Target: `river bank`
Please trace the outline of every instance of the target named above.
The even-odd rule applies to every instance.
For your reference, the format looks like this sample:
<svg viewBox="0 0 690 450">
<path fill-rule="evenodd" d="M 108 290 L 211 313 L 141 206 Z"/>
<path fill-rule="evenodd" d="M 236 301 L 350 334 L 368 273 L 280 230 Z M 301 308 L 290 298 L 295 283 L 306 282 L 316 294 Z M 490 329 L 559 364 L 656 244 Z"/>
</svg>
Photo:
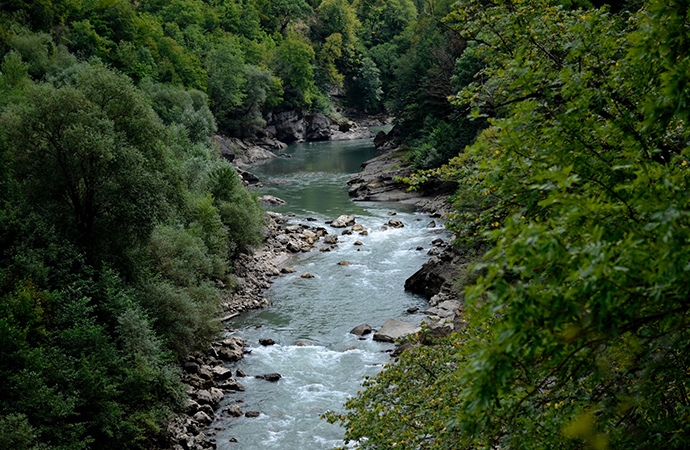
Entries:
<svg viewBox="0 0 690 450">
<path fill-rule="evenodd" d="M 349 234 L 357 235 L 367 231 L 350 224 L 341 234 L 334 232 L 332 223 L 326 227 L 318 225 L 316 219 L 309 217 L 293 217 L 289 219 L 281 214 L 268 212 L 266 219 L 266 239 L 263 245 L 251 255 L 241 255 L 234 263 L 237 288 L 231 297 L 223 304 L 224 310 L 220 320 L 228 321 L 247 311 L 268 306 L 270 302 L 263 294 L 275 282 L 285 276 L 309 278 L 309 274 L 291 274 L 292 270 L 284 265 L 292 255 L 314 252 L 338 252 L 338 244 L 343 245 Z M 261 412 L 249 410 L 237 404 L 225 405 L 218 410 L 225 395 L 243 391 L 242 379 L 243 373 L 233 372 L 225 368 L 226 363 L 241 360 L 247 350 L 243 341 L 235 335 L 224 340 L 216 342 L 207 353 L 191 355 L 183 365 L 184 374 L 183 381 L 187 384 L 190 401 L 187 406 L 186 414 L 176 417 L 168 428 L 168 435 L 173 449 L 192 449 L 215 448 L 215 442 L 208 438 L 219 430 L 206 427 L 217 417 L 235 417 L 242 415 L 253 417 Z M 426 297 L 428 292 L 439 301 L 431 302 L 432 309 L 425 312 L 435 323 L 441 323 L 444 330 L 453 328 L 454 313 L 458 305 L 447 303 L 448 299 L 440 300 L 439 295 L 443 290 L 443 282 L 439 284 L 435 278 L 438 291 L 420 292 Z M 436 265 L 453 261 L 452 248 L 438 238 L 428 251 L 431 258 L 427 271 L 436 272 Z M 433 205 L 444 205 L 443 200 L 435 197 L 414 196 L 416 204 L 423 205 L 435 217 L 442 217 L 446 210 Z M 390 177 L 389 172 L 396 170 L 394 160 L 387 159 L 388 171 L 384 176 L 385 164 L 366 164 L 372 167 L 379 167 L 380 172 L 377 176 Z M 396 218 L 390 217 L 382 224 L 394 230 Z M 416 284 L 431 285 L 429 275 Z M 409 291 L 416 292 L 412 284 Z M 446 289 L 448 295 L 453 291 Z"/>
</svg>

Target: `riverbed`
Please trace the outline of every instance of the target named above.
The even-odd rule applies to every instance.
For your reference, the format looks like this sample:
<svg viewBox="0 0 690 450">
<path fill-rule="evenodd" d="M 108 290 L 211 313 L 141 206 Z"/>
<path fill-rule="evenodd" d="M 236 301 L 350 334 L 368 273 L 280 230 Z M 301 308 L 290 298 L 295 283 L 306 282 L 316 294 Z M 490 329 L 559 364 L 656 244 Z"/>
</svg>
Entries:
<svg viewBox="0 0 690 450">
<path fill-rule="evenodd" d="M 231 323 L 232 333 L 244 338 L 251 352 L 242 360 L 227 367 L 247 373 L 247 377 L 237 379 L 246 387 L 246 391 L 226 395 L 220 410 L 236 402 L 243 411 L 259 411 L 260 417 L 227 418 L 220 414 L 209 429 L 214 432 L 218 449 L 269 449 L 292 450 L 330 449 L 342 444 L 344 430 L 319 418 L 327 410 L 341 411 L 346 400 L 361 388 L 362 377 L 374 375 L 389 361 L 392 345 L 373 341 L 371 334 L 362 339 L 349 333 L 352 328 L 364 322 L 378 329 L 388 318 L 395 318 L 419 325 L 423 316 L 406 311 L 412 307 L 423 309 L 428 305 L 424 298 L 403 291 L 404 281 L 428 260 L 427 252 L 436 238 L 449 239 L 442 227 L 428 227 L 432 219 L 409 206 L 398 204 L 352 202 L 348 196 L 347 180 L 359 170 L 361 163 L 373 157 L 375 152 L 372 140 L 354 141 L 305 143 L 291 146 L 284 152 L 292 157 L 277 158 L 254 169 L 262 181 L 261 194 L 273 195 L 286 201 L 287 205 L 270 209 L 288 216 L 290 223 L 324 226 L 328 231 L 339 235 L 338 247 L 329 252 L 314 251 L 295 255 L 284 265 L 297 271 L 277 279 L 265 294 L 271 303 L 268 308 L 245 314 Z M 354 215 L 367 232 L 341 236 L 342 229 L 332 228 L 325 223 L 343 214 Z M 281 379 L 274 383 L 253 376 L 279 372 Z M 405 226 L 401 228 L 385 227 L 391 218 L 399 219 Z M 258 339 L 273 339 L 276 345 L 261 346 Z M 303 273 L 311 273 L 314 278 L 300 278 Z"/>
</svg>

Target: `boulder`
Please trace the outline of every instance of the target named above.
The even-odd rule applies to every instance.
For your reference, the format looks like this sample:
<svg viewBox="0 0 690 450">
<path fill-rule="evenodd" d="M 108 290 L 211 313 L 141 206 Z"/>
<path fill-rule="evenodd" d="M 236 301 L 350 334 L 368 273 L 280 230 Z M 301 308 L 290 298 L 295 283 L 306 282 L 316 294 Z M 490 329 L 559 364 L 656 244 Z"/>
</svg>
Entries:
<svg viewBox="0 0 690 450">
<path fill-rule="evenodd" d="M 340 265 L 351 265 L 351 262 L 347 261 L 341 261 L 336 264 Z"/>
<path fill-rule="evenodd" d="M 245 387 L 240 383 L 233 377 L 232 377 L 222 381 L 218 384 L 218 388 L 224 391 L 231 391 L 235 392 L 240 391 L 245 391 Z M 238 376 L 240 376 L 238 372 Z"/>
<path fill-rule="evenodd" d="M 344 235 L 352 235 L 353 233 L 354 232 L 350 229 L 347 229 L 343 230 L 341 234 Z"/>
<path fill-rule="evenodd" d="M 443 260 L 442 255 L 439 257 L 433 257 L 426 263 L 415 273 L 406 280 L 404 286 L 405 290 L 425 296 L 428 299 L 439 293 L 444 285 L 452 285 L 453 280 L 457 275 L 459 269 L 457 265 Z"/>
<path fill-rule="evenodd" d="M 435 228 L 436 226 L 436 222 L 432 220 L 432 221 L 427 224 L 426 228 Z"/>
<path fill-rule="evenodd" d="M 239 406 L 235 404 L 231 404 L 226 407 L 222 412 L 233 417 L 239 417 L 243 415 L 244 414 L 240 407 Z"/>
<path fill-rule="evenodd" d="M 245 413 L 245 417 L 250 418 L 255 418 L 260 416 L 260 412 L 256 411 L 248 411 Z"/>
<path fill-rule="evenodd" d="M 219 342 L 220 347 L 221 348 L 217 349 L 218 358 L 224 361 L 237 361 L 243 358 L 244 342 L 241 338 L 234 336 Z"/>
<path fill-rule="evenodd" d="M 237 369 L 236 373 L 236 377 L 240 377 L 241 378 L 248 376 L 247 375 L 243 370 L 239 369 Z"/>
<path fill-rule="evenodd" d="M 371 333 L 372 331 L 372 327 L 367 324 L 362 324 L 357 326 L 350 331 L 350 334 L 353 334 L 359 336 L 363 336 Z"/>
<path fill-rule="evenodd" d="M 400 228 L 404 227 L 404 225 L 400 220 L 396 219 L 390 219 L 388 223 L 388 225 L 394 228 Z"/>
<path fill-rule="evenodd" d="M 287 143 L 304 140 L 306 136 L 307 125 L 302 115 L 293 110 L 294 111 L 287 111 L 276 114 L 273 117 L 276 134 L 276 138 L 280 141 Z"/>
<path fill-rule="evenodd" d="M 296 271 L 295 269 L 286 267 L 282 267 L 280 271 L 281 273 L 286 274 L 295 273 Z"/>
<path fill-rule="evenodd" d="M 338 240 L 338 236 L 334 234 L 331 234 L 324 236 L 323 242 L 326 244 L 337 244 Z"/>
<path fill-rule="evenodd" d="M 352 229 L 353 232 L 362 231 L 364 230 L 364 228 L 361 224 L 357 224 L 353 226 Z"/>
<path fill-rule="evenodd" d="M 270 373 L 268 374 L 258 375 L 254 378 L 261 379 L 271 382 L 276 382 L 282 378 L 280 374 L 276 373 Z"/>
<path fill-rule="evenodd" d="M 373 339 L 377 341 L 386 342 L 393 342 L 410 334 L 418 332 L 420 328 L 412 324 L 395 319 L 388 319 L 383 325 L 380 330 L 375 333 Z"/>
<path fill-rule="evenodd" d="M 273 339 L 267 338 L 263 339 L 259 339 L 259 341 L 260 345 L 265 346 L 271 346 L 276 344 L 276 343 Z"/>
<path fill-rule="evenodd" d="M 269 195 L 265 195 L 258 198 L 259 202 L 264 206 L 282 206 L 287 204 L 287 202 L 277 197 Z"/>
<path fill-rule="evenodd" d="M 440 249 L 437 247 L 433 247 L 428 251 L 427 255 L 432 256 L 438 256 L 440 253 Z"/>
<path fill-rule="evenodd" d="M 343 228 L 353 226 L 355 225 L 355 217 L 351 215 L 341 215 L 336 219 L 331 222 L 331 226 L 335 228 Z"/>
<path fill-rule="evenodd" d="M 212 418 L 208 416 L 205 412 L 201 411 L 198 411 L 193 417 L 196 421 L 202 424 L 207 425 L 211 424 L 213 420 Z"/>
<path fill-rule="evenodd" d="M 306 117 L 307 128 L 306 131 L 306 139 L 310 141 L 324 141 L 329 139 L 332 133 L 331 127 L 332 121 L 329 117 L 318 113 Z"/>
<path fill-rule="evenodd" d="M 360 241 L 355 241 L 353 245 L 357 246 L 361 246 L 364 244 Z"/>
<path fill-rule="evenodd" d="M 300 278 L 308 279 L 313 278 L 315 276 L 309 273 L 305 273 L 301 275 L 300 274 Z"/>
</svg>

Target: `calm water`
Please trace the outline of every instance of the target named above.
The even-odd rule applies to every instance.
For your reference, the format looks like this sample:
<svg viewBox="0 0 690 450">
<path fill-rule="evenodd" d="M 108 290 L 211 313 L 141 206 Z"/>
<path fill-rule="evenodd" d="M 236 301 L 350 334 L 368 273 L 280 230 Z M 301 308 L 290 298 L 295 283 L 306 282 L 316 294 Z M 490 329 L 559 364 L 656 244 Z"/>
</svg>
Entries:
<svg viewBox="0 0 690 450">
<path fill-rule="evenodd" d="M 244 360 L 228 367 L 242 369 L 250 377 L 237 379 L 247 387 L 245 392 L 226 395 L 223 406 L 237 402 L 243 410 L 261 411 L 261 417 L 232 419 L 220 417 L 213 424 L 219 449 L 267 449 L 296 450 L 329 449 L 342 444 L 343 429 L 319 419 L 326 410 L 342 410 L 344 401 L 359 390 L 362 376 L 376 374 L 388 360 L 392 345 L 374 342 L 369 334 L 366 340 L 360 340 L 348 332 L 362 322 L 378 329 L 389 317 L 419 323 L 421 316 L 407 314 L 406 310 L 413 306 L 425 308 L 426 300 L 403 291 L 404 281 L 428 260 L 427 252 L 433 239 L 448 236 L 441 228 L 428 229 L 429 218 L 404 205 L 373 203 L 353 203 L 347 195 L 349 175 L 359 171 L 360 163 L 375 156 L 373 144 L 368 140 L 360 141 L 299 144 L 286 149 L 293 158 L 279 158 L 253 170 L 265 184 L 260 192 L 283 198 L 288 204 L 274 210 L 286 214 L 295 214 L 289 222 L 325 226 L 324 222 L 343 214 L 356 215 L 356 221 L 368 230 L 369 236 L 352 235 L 340 237 L 339 248 L 331 252 L 317 252 L 295 255 L 285 266 L 295 268 L 297 272 L 277 279 L 265 295 L 273 304 L 267 309 L 247 314 L 231 324 L 252 348 Z M 390 219 L 389 212 L 395 212 L 406 227 L 384 231 L 380 228 Z M 252 376 L 274 372 L 280 373 L 283 377 L 278 383 L 270 383 Z M 257 343 L 260 338 L 272 338 L 278 345 L 263 348 Z M 316 278 L 302 280 L 299 275 L 306 271 Z M 350 266 L 339 266 L 338 261 L 350 261 Z M 306 217 L 315 218 L 316 222 L 306 222 Z M 330 233 L 343 231 L 327 227 Z M 362 241 L 362 246 L 352 245 L 357 240 Z M 234 437 L 238 443 L 228 442 Z"/>
</svg>

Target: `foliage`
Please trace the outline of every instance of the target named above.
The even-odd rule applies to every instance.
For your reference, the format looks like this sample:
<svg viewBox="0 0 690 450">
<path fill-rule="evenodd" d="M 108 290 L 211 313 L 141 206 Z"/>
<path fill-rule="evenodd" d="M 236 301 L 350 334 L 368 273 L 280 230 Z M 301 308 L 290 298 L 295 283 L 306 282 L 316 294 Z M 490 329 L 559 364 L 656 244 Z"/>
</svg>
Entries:
<svg viewBox="0 0 690 450">
<path fill-rule="evenodd" d="M 487 2 L 463 0 L 446 20 L 466 39 L 479 43 L 476 50 L 487 62 L 480 79 L 460 92 L 454 102 L 471 105 L 476 115 L 492 115 L 490 127 L 466 153 L 442 170 L 460 182 L 463 194 L 478 200 L 480 214 L 458 216 L 454 226 L 468 238 L 478 233 L 493 244 L 476 284 L 466 289 L 468 327 L 434 346 L 414 350 L 367 383 L 367 390 L 348 403 L 349 413 L 329 417 L 346 425 L 348 438 L 360 448 L 548 449 L 553 448 L 686 448 L 688 440 L 688 282 L 688 164 L 687 53 L 682 50 L 688 38 L 684 24 L 690 13 L 687 3 L 650 1 L 640 10 L 612 15 L 606 9 L 568 10 L 540 0 Z"/>
<path fill-rule="evenodd" d="M 352 90 L 357 93 L 355 102 L 361 109 L 368 110 L 376 110 L 379 106 L 383 92 L 381 88 L 380 71 L 376 66 L 375 62 L 370 58 L 367 57 L 362 60 L 362 64 L 353 80 L 354 89 Z"/>
</svg>

